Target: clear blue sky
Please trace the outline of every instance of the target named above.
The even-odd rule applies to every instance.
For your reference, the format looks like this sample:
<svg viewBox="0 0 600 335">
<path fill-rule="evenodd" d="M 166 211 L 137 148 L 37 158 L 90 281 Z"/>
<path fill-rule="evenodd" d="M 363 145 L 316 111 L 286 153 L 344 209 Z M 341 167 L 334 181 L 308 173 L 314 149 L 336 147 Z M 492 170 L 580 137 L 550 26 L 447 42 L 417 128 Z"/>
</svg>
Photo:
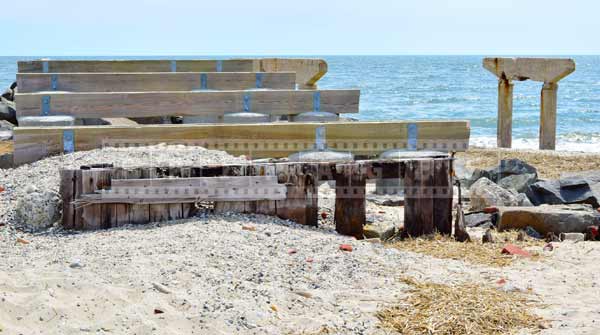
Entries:
<svg viewBox="0 0 600 335">
<path fill-rule="evenodd" d="M 499 0 L 294 0 L 88 0 L 6 0 L 2 10 L 2 47 L 0 55 L 54 55 L 172 55 L 299 54 L 306 55 L 369 54 L 600 54 L 600 0 Z"/>
</svg>

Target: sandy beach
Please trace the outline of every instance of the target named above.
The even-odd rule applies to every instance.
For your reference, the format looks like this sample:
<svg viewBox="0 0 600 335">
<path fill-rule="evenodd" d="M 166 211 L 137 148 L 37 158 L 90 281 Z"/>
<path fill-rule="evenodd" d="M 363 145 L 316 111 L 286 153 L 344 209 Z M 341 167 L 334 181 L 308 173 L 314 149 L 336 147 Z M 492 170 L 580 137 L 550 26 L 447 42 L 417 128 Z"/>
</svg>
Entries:
<svg viewBox="0 0 600 335">
<path fill-rule="evenodd" d="M 509 266 L 500 268 L 475 264 L 459 259 L 442 259 L 398 249 L 372 240 L 360 241 L 336 234 L 330 218 L 322 219 L 319 227 L 307 227 L 268 216 L 233 214 L 220 215 L 204 214 L 194 219 L 81 233 L 54 228 L 35 233 L 16 230 L 12 215 L 15 193 L 32 183 L 39 187 L 57 188 L 56 177 L 31 176 L 32 167 L 57 169 L 61 166 L 77 166 L 107 154 L 124 165 L 134 161 L 140 164 L 161 161 L 163 149 L 146 155 L 143 150 L 106 149 L 50 158 L 3 173 L 11 177 L 8 190 L 0 194 L 4 208 L 3 225 L 0 229 L 0 257 L 5 260 L 0 266 L 0 329 L 6 334 L 70 334 L 91 333 L 136 334 L 393 334 L 392 330 L 383 328 L 376 316 L 378 311 L 406 300 L 408 286 L 399 278 L 407 276 L 423 281 L 452 285 L 465 282 L 524 292 L 539 304 L 534 312 L 552 326 L 541 330 L 541 334 L 596 334 L 600 328 L 596 303 L 600 296 L 596 289 L 599 273 L 595 258 L 600 252 L 600 244 L 592 242 L 555 242 L 554 251 L 543 251 L 541 247 L 533 247 L 531 251 L 542 254 L 539 260 L 517 259 Z M 238 159 L 221 152 L 177 147 L 171 148 L 171 163 L 234 162 Z M 396 207 L 379 206 L 368 202 L 368 213 L 373 219 L 395 221 L 401 215 Z M 325 201 L 319 205 L 324 212 L 331 211 L 331 203 Z M 351 244 L 352 252 L 340 250 L 340 244 Z M 483 230 L 475 228 L 470 231 L 473 236 L 481 236 Z M 332 191 L 325 184 L 320 190 L 325 194 Z M 475 151 L 473 156 L 481 158 L 483 153 Z M 500 153 L 488 149 L 489 156 Z M 463 158 L 469 161 L 469 152 Z"/>
</svg>

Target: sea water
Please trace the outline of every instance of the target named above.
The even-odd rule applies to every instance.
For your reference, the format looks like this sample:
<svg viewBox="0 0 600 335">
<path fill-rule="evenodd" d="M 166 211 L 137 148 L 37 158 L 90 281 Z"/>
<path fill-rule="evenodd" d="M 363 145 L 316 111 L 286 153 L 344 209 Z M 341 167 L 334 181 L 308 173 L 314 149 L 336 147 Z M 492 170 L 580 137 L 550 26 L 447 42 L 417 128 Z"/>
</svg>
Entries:
<svg viewBox="0 0 600 335">
<path fill-rule="evenodd" d="M 328 72 L 318 83 L 320 88 L 357 88 L 361 90 L 360 113 L 352 116 L 361 120 L 463 119 L 471 121 L 471 144 L 479 146 L 496 146 L 497 78 L 482 67 L 483 56 L 311 56 L 325 59 L 329 66 Z M 570 56 L 576 61 L 577 71 L 559 82 L 557 128 L 557 149 L 573 151 L 600 151 L 600 56 Z M 513 113 L 513 148 L 538 148 L 541 83 L 525 81 L 515 83 Z M 17 60 L 37 59 L 41 57 L 0 57 L 0 88 L 8 87 L 15 79 Z M 130 57 L 101 56 L 95 57 L 74 57 L 74 59 L 167 59 L 232 58 L 227 56 L 208 57 L 204 56 L 166 57 Z M 70 59 L 66 57 L 50 57 L 52 59 Z"/>
</svg>

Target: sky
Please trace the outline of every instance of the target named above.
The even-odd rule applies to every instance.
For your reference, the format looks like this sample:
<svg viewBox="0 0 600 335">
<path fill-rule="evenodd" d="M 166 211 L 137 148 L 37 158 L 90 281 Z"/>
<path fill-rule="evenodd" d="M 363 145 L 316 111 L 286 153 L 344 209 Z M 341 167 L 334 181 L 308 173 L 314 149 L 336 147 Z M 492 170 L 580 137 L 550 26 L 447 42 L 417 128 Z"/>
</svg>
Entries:
<svg viewBox="0 0 600 335">
<path fill-rule="evenodd" d="M 596 0 L 445 0 L 212 0 L 46 0 L 16 0 L 1 9 L 3 42 L 0 55 L 11 56 L 190 55 L 392 55 L 410 54 L 547 55 L 600 54 L 600 1 Z"/>
</svg>

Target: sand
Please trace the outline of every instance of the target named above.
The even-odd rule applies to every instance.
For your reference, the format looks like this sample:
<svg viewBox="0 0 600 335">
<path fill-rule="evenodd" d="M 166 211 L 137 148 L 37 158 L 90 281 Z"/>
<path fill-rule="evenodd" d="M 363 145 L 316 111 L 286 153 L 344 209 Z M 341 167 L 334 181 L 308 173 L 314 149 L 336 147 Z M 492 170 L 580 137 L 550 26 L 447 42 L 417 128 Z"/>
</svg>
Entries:
<svg viewBox="0 0 600 335">
<path fill-rule="evenodd" d="M 600 334 L 600 295 L 598 291 L 600 242 L 556 243 L 554 251 L 545 253 L 542 261 L 519 259 L 510 266 L 497 268 L 469 263 L 463 260 L 436 259 L 430 256 L 396 249 L 377 243 L 356 240 L 336 234 L 331 224 L 332 214 L 318 228 L 306 227 L 275 218 L 258 215 L 208 215 L 184 221 L 140 226 L 126 226 L 103 231 L 76 233 L 52 229 L 36 234 L 16 229 L 12 214 L 12 200 L 26 183 L 38 183 L 52 189 L 58 185 L 53 174 L 59 166 L 75 166 L 98 161 L 90 152 L 59 158 L 53 158 L 14 170 L 0 170 L 0 175 L 10 179 L 8 192 L 1 196 L 0 247 L 0 319 L 2 334 L 307 334 L 390 334 L 389 330 L 380 328 L 375 312 L 405 300 L 409 288 L 398 278 L 405 276 L 443 284 L 470 282 L 529 292 L 542 304 L 535 312 L 550 321 L 552 328 L 541 330 L 542 334 Z M 236 158 L 220 153 L 199 150 L 168 154 L 173 163 L 235 162 Z M 384 208 L 368 203 L 368 219 L 396 221 L 401 215 L 401 210 L 393 207 Z M 109 157 L 121 157 L 123 163 L 162 160 L 161 150 L 147 159 L 143 153 L 111 152 Z M 353 252 L 340 251 L 341 243 L 353 245 Z M 321 211 L 331 211 L 331 201 L 323 201 Z M 48 169 L 46 174 L 32 172 L 33 167 Z M 17 243 L 17 238 L 25 239 L 29 244 Z M 500 278 L 507 284 L 498 285 Z"/>
<path fill-rule="evenodd" d="M 537 310 L 539 315 L 551 321 L 552 327 L 541 334 L 596 334 L 600 332 L 597 283 L 600 275 L 597 257 L 600 253 L 600 242 L 561 243 L 540 262 L 519 260 L 504 269 L 479 266 L 456 260 L 443 260 L 420 254 L 405 252 L 376 243 L 361 241 L 338 235 L 326 226 L 319 228 L 304 227 L 278 219 L 259 215 L 209 216 L 188 221 L 168 224 L 122 227 L 105 231 L 71 234 L 19 235 L 31 244 L 16 243 L 4 235 L 0 243 L 0 257 L 4 260 L 0 265 L 0 326 L 7 334 L 78 334 L 82 332 L 121 334 L 290 334 L 315 333 L 326 330 L 334 334 L 386 334 L 374 316 L 376 311 L 404 299 L 407 288 L 398 278 L 405 275 L 428 281 L 450 284 L 466 281 L 502 287 L 495 282 L 502 278 L 506 280 L 505 289 L 530 290 L 547 307 Z M 354 246 L 352 253 L 338 250 L 342 242 Z M 156 315 L 155 308 L 164 312 Z M 256 230 L 244 230 L 249 226 Z"/>
</svg>

